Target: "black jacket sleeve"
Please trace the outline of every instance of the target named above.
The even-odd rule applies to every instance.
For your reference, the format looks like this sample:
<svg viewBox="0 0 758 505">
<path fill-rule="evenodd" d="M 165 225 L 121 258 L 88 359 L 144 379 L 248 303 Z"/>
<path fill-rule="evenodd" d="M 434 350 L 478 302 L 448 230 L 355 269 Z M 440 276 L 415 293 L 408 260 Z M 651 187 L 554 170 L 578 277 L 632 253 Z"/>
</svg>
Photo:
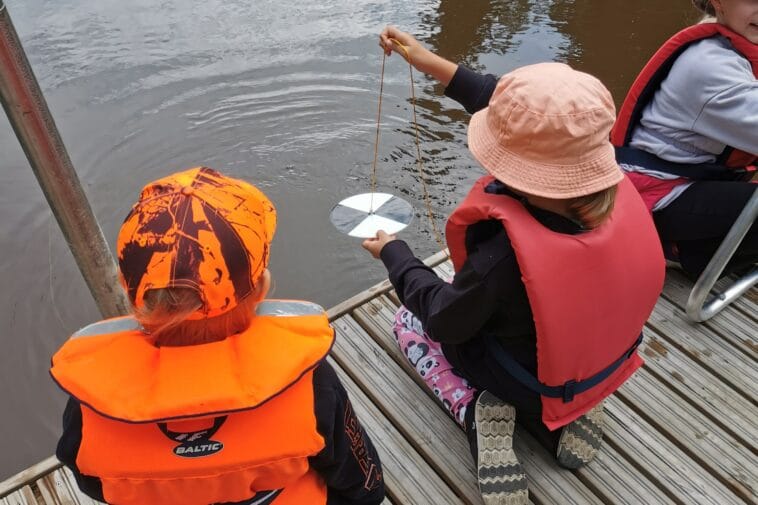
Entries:
<svg viewBox="0 0 758 505">
<path fill-rule="evenodd" d="M 377 505 L 383 501 L 385 494 L 384 483 L 379 458 L 375 448 L 357 418 L 345 390 L 332 367 L 324 361 L 314 372 L 314 380 L 315 406 L 318 430 L 325 440 L 325 447 L 321 452 L 309 459 L 311 465 L 325 480 L 328 491 L 328 505 Z"/>
<path fill-rule="evenodd" d="M 472 114 L 486 107 L 495 89 L 498 78 L 491 74 L 483 75 L 477 73 L 461 65 L 459 65 L 457 70 L 447 87 L 445 91 L 445 95 L 460 103 L 468 112 Z"/>
<path fill-rule="evenodd" d="M 96 477 L 84 475 L 80 472 L 76 464 L 77 457 L 82 438 L 82 417 L 81 408 L 79 404 L 70 397 L 63 413 L 63 432 L 57 446 L 56 453 L 57 458 L 69 468 L 74 475 L 80 489 L 87 495 L 96 500 L 104 502 L 101 480 Z"/>
<path fill-rule="evenodd" d="M 513 249 L 501 225 L 499 230 L 489 238 L 474 246 L 463 266 L 450 283 L 438 277 L 436 273 L 415 257 L 405 242 L 397 240 L 388 243 L 382 250 L 380 255 L 389 273 L 389 278 L 401 301 L 421 322 L 431 339 L 444 344 L 460 344 L 475 337 L 499 307 L 516 292 L 516 287 L 520 281 L 520 274 Z"/>
</svg>

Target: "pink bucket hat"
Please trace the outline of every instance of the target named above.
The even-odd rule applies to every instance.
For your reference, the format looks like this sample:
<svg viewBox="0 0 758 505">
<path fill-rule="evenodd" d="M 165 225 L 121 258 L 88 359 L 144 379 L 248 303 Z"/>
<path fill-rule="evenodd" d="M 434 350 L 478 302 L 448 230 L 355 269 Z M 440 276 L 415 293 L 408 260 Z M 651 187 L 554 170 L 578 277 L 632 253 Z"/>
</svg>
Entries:
<svg viewBox="0 0 758 505">
<path fill-rule="evenodd" d="M 560 63 L 542 63 L 519 68 L 505 75 L 500 79 L 487 107 L 473 115 L 469 124 L 468 135 L 469 149 L 482 166 L 496 178 L 512 188 L 534 195 L 557 199 L 565 199 L 591 194 L 613 186 L 623 180 L 623 175 L 615 160 L 614 148 L 609 140 L 609 134 L 615 119 L 615 108 L 609 91 L 597 78 Z"/>
</svg>

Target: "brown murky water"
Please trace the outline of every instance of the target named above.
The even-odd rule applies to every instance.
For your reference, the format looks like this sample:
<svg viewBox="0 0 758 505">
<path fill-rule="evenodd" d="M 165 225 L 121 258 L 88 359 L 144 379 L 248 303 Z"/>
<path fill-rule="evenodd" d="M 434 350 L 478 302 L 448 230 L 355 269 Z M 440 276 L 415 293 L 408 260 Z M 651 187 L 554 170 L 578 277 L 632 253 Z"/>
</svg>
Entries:
<svg viewBox="0 0 758 505">
<path fill-rule="evenodd" d="M 322 1 L 272 0 L 131 0 L 5 0 L 109 244 L 143 183 L 176 170 L 203 164 L 252 181 L 264 189 L 277 205 L 280 219 L 272 260 L 276 296 L 306 298 L 329 306 L 379 281 L 385 273 L 353 240 L 334 232 L 327 219 L 331 207 L 343 197 L 368 190 L 381 53 L 377 47 L 377 33 L 389 22 L 413 32 L 442 55 L 481 71 L 499 75 L 520 65 L 552 60 L 564 61 L 602 78 L 619 102 L 648 56 L 669 34 L 697 19 L 688 0 L 418 0 Z M 64 399 L 49 380 L 47 368 L 51 354 L 73 330 L 98 318 L 98 313 L 4 115 L 0 115 L 0 278 L 4 284 L 0 293 L 0 402 L 0 480 L 53 453 Z M 467 152 L 465 142 L 466 114 L 425 76 L 418 76 L 419 118 L 434 211 L 441 220 L 481 173 Z M 407 66 L 395 56 L 387 64 L 379 189 L 403 195 L 416 207 L 418 217 L 403 235 L 423 258 L 435 251 L 415 170 L 413 136 L 408 98 Z"/>
</svg>

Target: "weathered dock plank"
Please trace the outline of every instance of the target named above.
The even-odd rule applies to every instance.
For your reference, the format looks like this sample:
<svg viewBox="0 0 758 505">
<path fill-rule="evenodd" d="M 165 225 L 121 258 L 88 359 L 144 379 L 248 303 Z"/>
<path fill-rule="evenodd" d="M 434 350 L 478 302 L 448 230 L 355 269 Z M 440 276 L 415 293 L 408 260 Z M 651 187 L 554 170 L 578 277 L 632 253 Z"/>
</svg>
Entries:
<svg viewBox="0 0 758 505">
<path fill-rule="evenodd" d="M 758 379 L 758 372 L 755 365 L 755 361 L 741 352 L 735 352 L 731 343 L 725 340 L 705 326 L 698 325 L 682 319 L 680 309 L 664 298 L 660 298 L 647 323 L 649 327 L 656 329 L 661 336 L 684 353 L 695 362 L 707 369 L 750 401 L 755 404 L 755 400 L 752 396 Z"/>
<path fill-rule="evenodd" d="M 55 456 L 52 456 L 22 471 L 0 483 L 0 497 L 4 496 L 15 490 L 35 481 L 45 475 L 60 467 L 60 463 Z"/>
<path fill-rule="evenodd" d="M 725 308 L 715 317 L 701 324 L 703 328 L 708 328 L 722 339 L 731 343 L 734 349 L 739 350 L 754 361 L 758 361 L 758 325 L 755 320 L 745 316 L 745 313 L 731 304 Z M 668 269 L 663 292 L 663 296 L 679 308 L 678 316 L 685 318 L 685 308 L 692 286 L 692 282 L 688 280 L 682 272 L 672 269 Z M 753 288 L 748 294 L 758 293 L 758 289 Z"/>
<path fill-rule="evenodd" d="M 62 467 L 48 474 L 36 482 L 42 497 L 42 505 L 98 505 L 102 503 L 92 499 L 80 491 L 73 475 L 67 468 Z"/>
<path fill-rule="evenodd" d="M 411 378 L 358 324 L 352 317 L 346 315 L 333 322 L 338 335 L 333 355 L 342 368 L 402 434 L 414 443 L 416 448 L 430 466 L 445 479 L 448 485 L 467 503 L 478 503 L 480 496 L 476 483 L 476 476 L 466 442 L 455 422 L 426 397 Z"/>
<path fill-rule="evenodd" d="M 23 486 L 0 499 L 0 505 L 38 505 L 32 490 L 29 486 Z"/>
<path fill-rule="evenodd" d="M 394 503 L 409 504 L 414 503 L 445 504 L 460 504 L 465 503 L 424 460 L 410 443 L 392 424 L 383 414 L 381 410 L 368 399 L 361 389 L 337 363 L 332 362 L 349 395 L 358 417 L 380 453 L 383 465 L 383 473 L 389 497 Z"/>
<path fill-rule="evenodd" d="M 743 444 L 754 449 L 758 436 L 758 425 L 754 422 L 758 417 L 758 410 L 752 401 L 747 399 L 722 382 L 718 377 L 696 363 L 674 346 L 670 344 L 655 331 L 647 329 L 645 333 L 646 337 L 640 348 L 645 360 L 645 368 L 657 378 L 663 389 L 667 388 L 675 392 Z"/>
<path fill-rule="evenodd" d="M 758 289 L 754 288 L 744 294 L 732 302 L 735 308 L 743 313 L 747 319 L 751 320 L 755 323 L 758 323 Z M 715 292 L 720 293 L 726 290 L 734 282 L 737 277 L 733 275 L 721 279 L 715 284 L 714 289 Z"/>
<path fill-rule="evenodd" d="M 618 391 L 617 395 L 627 405 L 685 452 L 688 457 L 696 461 L 736 494 L 747 500 L 755 498 L 755 487 L 758 483 L 758 468 L 755 453 L 746 447 L 692 405 L 666 388 L 643 368 Z"/>
<path fill-rule="evenodd" d="M 662 489 L 658 487 L 659 483 L 652 481 L 642 473 L 635 471 L 628 459 L 628 455 L 623 454 L 610 443 L 604 443 L 592 463 L 577 471 L 576 474 L 580 480 L 602 498 L 604 503 L 613 504 L 636 505 L 667 505 L 676 503 Z"/>
<path fill-rule="evenodd" d="M 659 487 L 671 497 L 681 503 L 704 505 L 724 505 L 745 503 L 720 482 L 691 459 L 670 440 L 639 416 L 633 412 L 616 397 L 611 397 L 606 400 L 606 422 L 605 426 L 606 442 L 612 444 L 620 451 L 627 453 L 629 462 L 643 474 L 652 480 L 659 482 Z"/>
</svg>

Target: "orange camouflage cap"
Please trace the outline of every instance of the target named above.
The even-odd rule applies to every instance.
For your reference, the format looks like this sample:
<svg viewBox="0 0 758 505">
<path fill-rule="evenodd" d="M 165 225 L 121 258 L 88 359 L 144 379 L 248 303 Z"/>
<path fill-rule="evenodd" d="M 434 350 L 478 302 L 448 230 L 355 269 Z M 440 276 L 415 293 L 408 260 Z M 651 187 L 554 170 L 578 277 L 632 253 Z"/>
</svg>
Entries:
<svg viewBox="0 0 758 505">
<path fill-rule="evenodd" d="M 196 289 L 204 305 L 191 319 L 212 317 L 225 313 L 253 292 L 256 283 L 269 262 L 269 249 L 276 227 L 275 207 L 262 192 L 247 182 L 227 177 L 208 167 L 197 167 L 154 181 L 143 188 L 138 201 L 124 221 L 117 240 L 118 257 L 121 279 L 134 306 L 138 308 L 143 305 L 146 292 L 152 289 L 175 287 Z"/>
</svg>

